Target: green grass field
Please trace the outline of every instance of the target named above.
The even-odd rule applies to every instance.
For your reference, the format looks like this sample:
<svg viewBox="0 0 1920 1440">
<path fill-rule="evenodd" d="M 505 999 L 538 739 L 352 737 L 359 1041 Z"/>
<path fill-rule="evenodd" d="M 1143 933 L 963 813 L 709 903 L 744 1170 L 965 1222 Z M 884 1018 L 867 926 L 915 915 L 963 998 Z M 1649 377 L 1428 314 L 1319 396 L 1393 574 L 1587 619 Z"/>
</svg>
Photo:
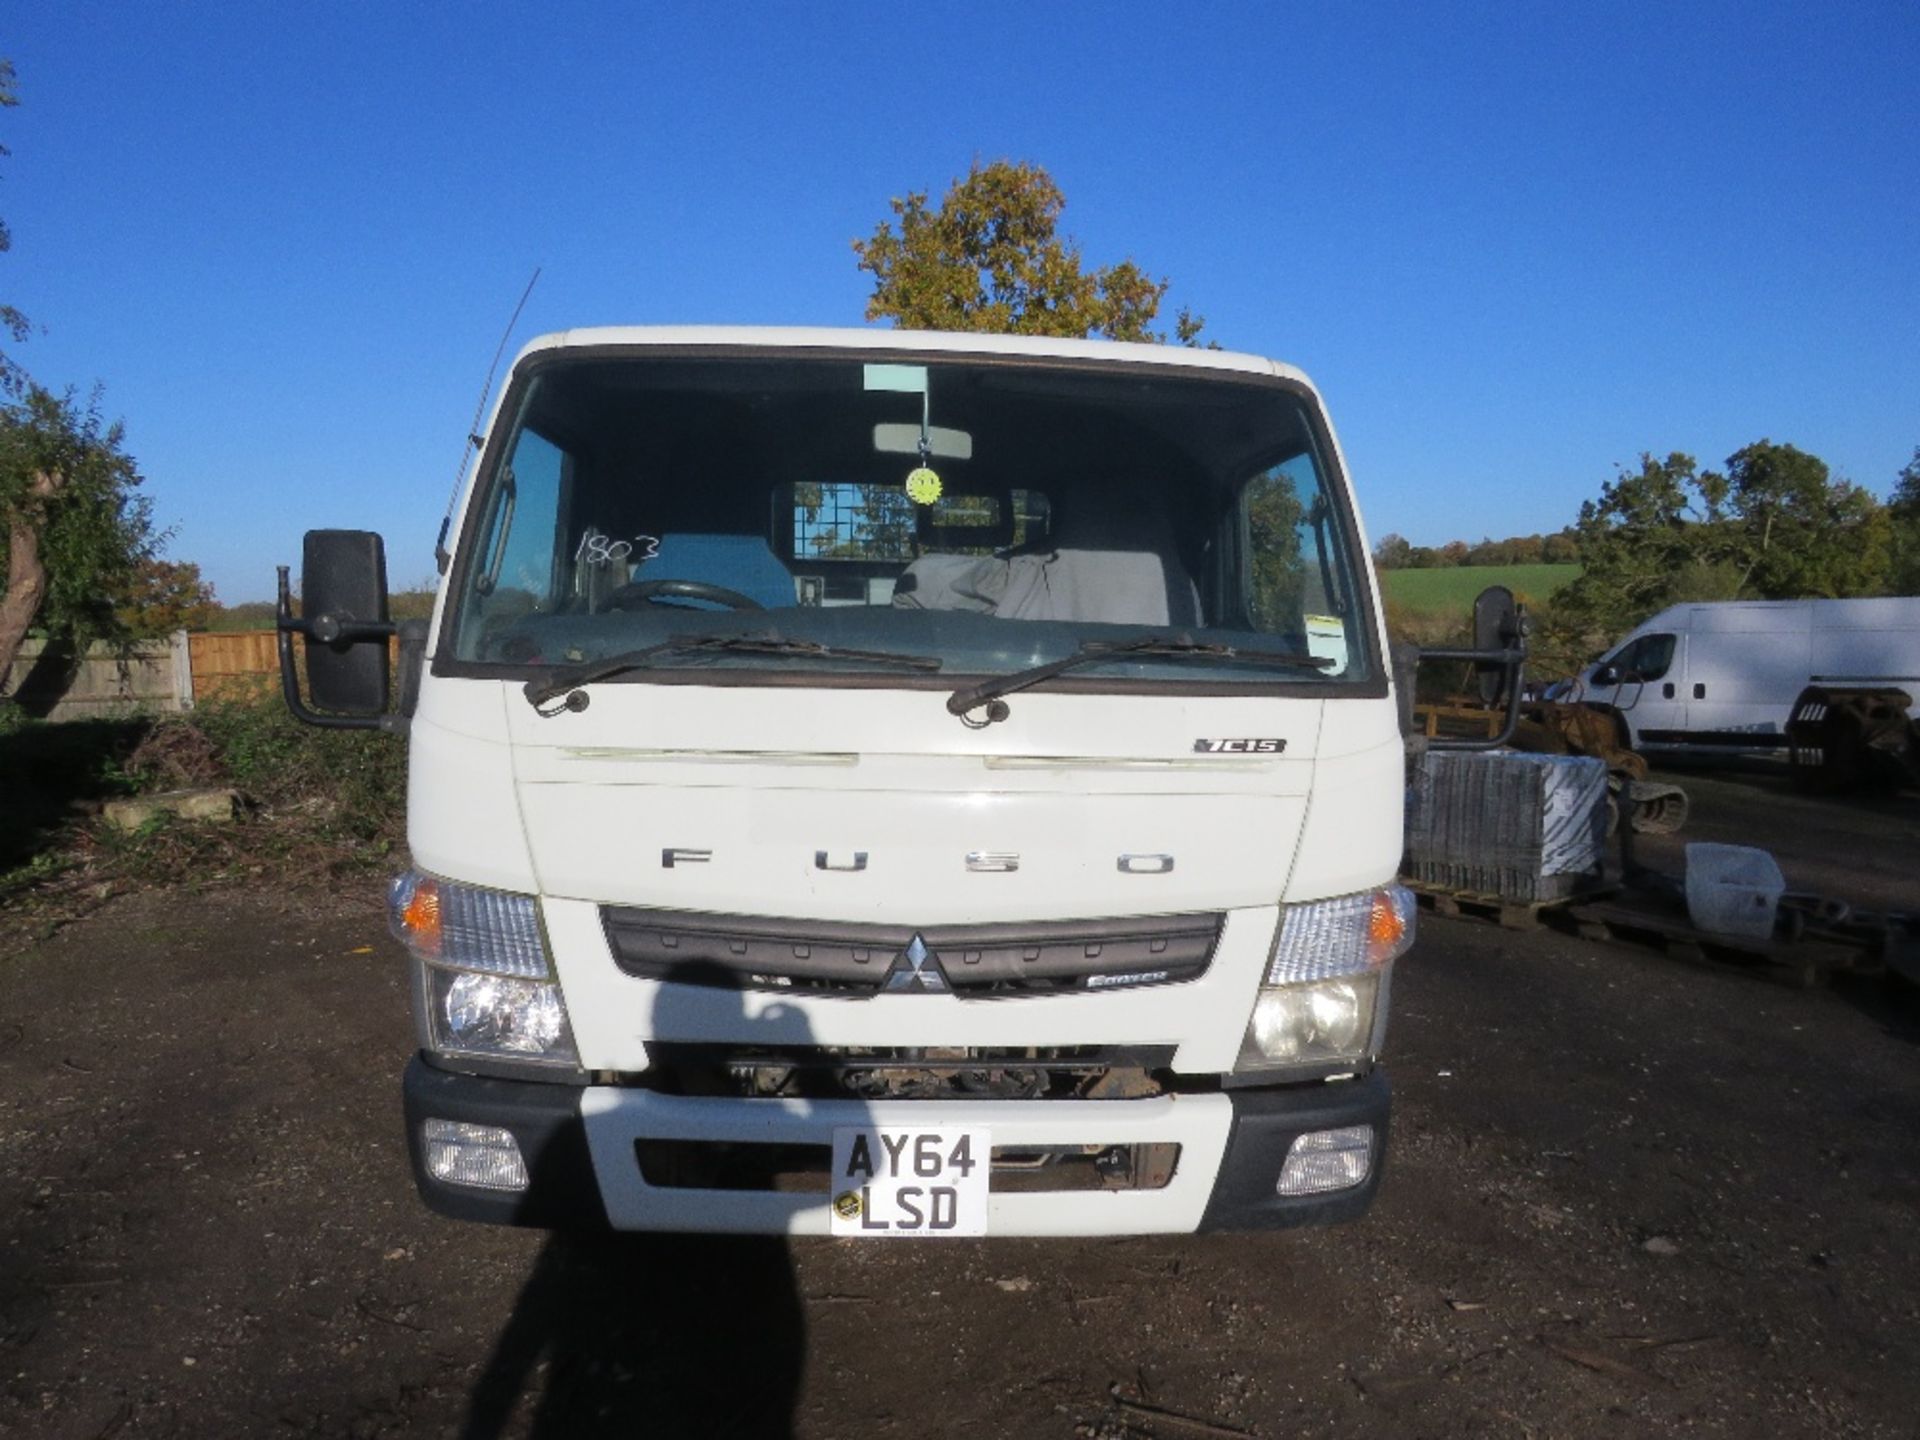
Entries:
<svg viewBox="0 0 1920 1440">
<path fill-rule="evenodd" d="M 1524 601 L 1541 602 L 1579 575 L 1582 568 L 1576 564 L 1536 564 L 1505 566 L 1471 566 L 1382 572 L 1382 580 L 1387 596 L 1417 612 L 1467 616 L 1475 598 L 1488 585 L 1505 584 Z"/>
</svg>

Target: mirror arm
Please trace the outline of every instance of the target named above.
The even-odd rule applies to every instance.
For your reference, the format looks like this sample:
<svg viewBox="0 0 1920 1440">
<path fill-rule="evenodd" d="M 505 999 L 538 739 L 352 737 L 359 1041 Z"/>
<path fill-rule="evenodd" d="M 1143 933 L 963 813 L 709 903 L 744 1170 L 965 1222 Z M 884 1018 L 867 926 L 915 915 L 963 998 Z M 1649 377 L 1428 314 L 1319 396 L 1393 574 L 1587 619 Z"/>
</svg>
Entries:
<svg viewBox="0 0 1920 1440">
<path fill-rule="evenodd" d="M 407 715 L 350 716 L 326 714 L 309 709 L 300 693 L 292 638 L 298 634 L 327 644 L 385 638 L 398 632 L 394 622 L 347 622 L 331 615 L 315 616 L 311 621 L 292 615 L 289 566 L 278 566 L 276 617 L 277 645 L 282 694 L 289 711 L 299 722 L 319 728 L 344 729 L 371 729 L 404 735 L 411 724 Z"/>
<path fill-rule="evenodd" d="M 398 716 L 410 720 L 417 708 L 422 674 L 425 668 L 429 621 L 422 619 L 397 621 L 396 628 L 398 636 L 399 692 L 396 708 Z"/>
<path fill-rule="evenodd" d="M 1507 677 L 1507 701 L 1500 730 L 1493 736 L 1484 740 L 1458 739 L 1434 737 L 1426 741 L 1430 749 L 1474 751 L 1494 750 L 1505 745 L 1513 738 L 1519 719 L 1523 686 L 1522 682 L 1527 652 L 1523 636 L 1517 645 L 1503 649 L 1483 649 L 1447 647 L 1421 648 L 1415 653 L 1414 664 L 1427 660 L 1471 662 L 1498 667 Z"/>
</svg>

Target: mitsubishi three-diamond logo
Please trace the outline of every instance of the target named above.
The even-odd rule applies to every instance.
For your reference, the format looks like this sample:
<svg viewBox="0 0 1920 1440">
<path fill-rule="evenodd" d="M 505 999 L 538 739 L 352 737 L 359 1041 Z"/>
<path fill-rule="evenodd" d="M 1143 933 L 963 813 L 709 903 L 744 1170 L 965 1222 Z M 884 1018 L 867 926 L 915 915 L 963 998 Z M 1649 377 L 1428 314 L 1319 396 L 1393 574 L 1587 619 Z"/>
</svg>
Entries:
<svg viewBox="0 0 1920 1440">
<path fill-rule="evenodd" d="M 916 933 L 905 948 L 896 958 L 886 978 L 884 989 L 888 992 L 948 993 L 950 989 L 937 954 L 929 950 L 920 934 Z"/>
</svg>

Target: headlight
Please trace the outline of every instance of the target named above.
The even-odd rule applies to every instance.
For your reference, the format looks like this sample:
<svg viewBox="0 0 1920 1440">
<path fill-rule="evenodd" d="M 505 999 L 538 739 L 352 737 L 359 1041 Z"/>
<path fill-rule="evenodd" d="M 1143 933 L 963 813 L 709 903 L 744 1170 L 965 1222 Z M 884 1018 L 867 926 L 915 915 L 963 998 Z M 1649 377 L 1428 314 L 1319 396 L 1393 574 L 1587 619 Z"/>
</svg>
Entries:
<svg viewBox="0 0 1920 1440">
<path fill-rule="evenodd" d="M 1351 1062 L 1364 1056 L 1371 1038 L 1379 976 L 1370 975 L 1262 990 L 1257 997 L 1239 1068 L 1258 1068 L 1320 1062 Z"/>
<path fill-rule="evenodd" d="M 390 895 L 391 928 L 421 964 L 416 1000 L 423 1011 L 422 1043 L 436 1053 L 575 1067 L 579 1063 L 562 994 L 552 975 L 534 897 L 472 887 L 411 871 L 395 880 Z"/>
<path fill-rule="evenodd" d="M 575 1063 L 575 1052 L 565 1007 L 558 985 L 431 967 L 427 976 L 436 1049 L 447 1052 Z"/>
<path fill-rule="evenodd" d="M 1413 941 L 1416 910 L 1412 892 L 1393 885 L 1373 892 L 1288 907 L 1250 1019 L 1236 1068 L 1237 1072 L 1351 1065 L 1364 1060 L 1373 1048 L 1381 1012 L 1382 973 Z"/>
</svg>

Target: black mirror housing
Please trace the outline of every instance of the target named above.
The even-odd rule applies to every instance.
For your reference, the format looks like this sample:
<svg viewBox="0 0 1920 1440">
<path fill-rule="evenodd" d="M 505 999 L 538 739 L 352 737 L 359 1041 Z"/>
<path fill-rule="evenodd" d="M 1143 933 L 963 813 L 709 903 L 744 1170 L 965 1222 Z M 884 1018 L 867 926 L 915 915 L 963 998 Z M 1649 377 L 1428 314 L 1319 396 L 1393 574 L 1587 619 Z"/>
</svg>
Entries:
<svg viewBox="0 0 1920 1440">
<path fill-rule="evenodd" d="M 301 595 L 309 694 L 315 707 L 342 715 L 373 716 L 385 713 L 389 704 L 388 599 L 383 540 L 377 533 L 351 530 L 313 530 L 304 536 Z M 379 627 L 379 634 L 366 635 L 363 627 Z"/>
<path fill-rule="evenodd" d="M 1474 601 L 1472 616 L 1474 648 L 1484 651 L 1501 651 L 1511 648 L 1521 636 L 1519 610 L 1513 593 L 1505 586 L 1496 585 L 1485 588 Z M 1483 663 L 1474 667 L 1475 683 L 1483 703 L 1491 705 L 1501 698 L 1509 677 L 1500 665 Z"/>
</svg>

